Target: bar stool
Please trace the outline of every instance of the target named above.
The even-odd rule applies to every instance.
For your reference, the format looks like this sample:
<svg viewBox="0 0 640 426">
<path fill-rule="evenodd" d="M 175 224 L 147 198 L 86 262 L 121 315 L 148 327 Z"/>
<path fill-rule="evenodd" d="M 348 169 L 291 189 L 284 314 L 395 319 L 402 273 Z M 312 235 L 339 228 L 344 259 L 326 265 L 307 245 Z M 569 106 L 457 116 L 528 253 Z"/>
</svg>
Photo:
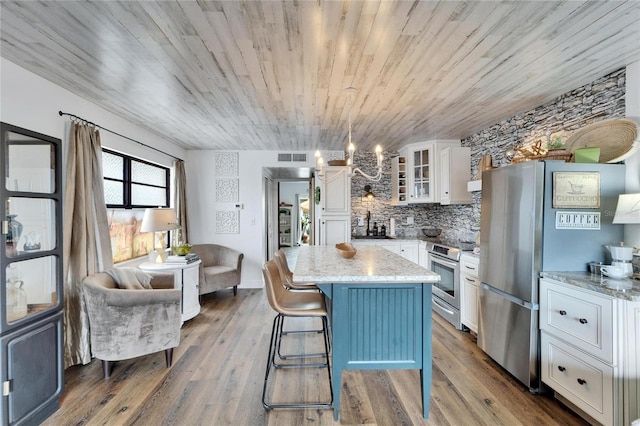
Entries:
<svg viewBox="0 0 640 426">
<path fill-rule="evenodd" d="M 282 249 L 278 249 L 275 253 L 274 259 L 276 260 L 278 267 L 280 273 L 284 284 L 288 289 L 297 290 L 307 290 L 319 291 L 319 290 L 315 283 L 293 283 L 293 272 L 289 269 L 287 260 L 286 255 Z"/>
<path fill-rule="evenodd" d="M 320 291 L 314 283 L 293 283 L 293 272 L 289 269 L 286 255 L 281 248 L 274 253 L 274 259 L 276 262 L 281 279 L 284 285 L 288 290 L 301 291 L 311 291 L 318 292 Z M 322 333 L 323 329 L 284 330 L 284 325 L 282 328 L 282 335 L 304 333 Z M 278 355 L 283 359 L 294 357 L 296 357 L 291 355 L 282 355 L 278 347 Z"/>
<path fill-rule="evenodd" d="M 331 380 L 331 372 L 329 358 L 329 342 L 327 312 L 323 295 L 315 292 L 295 292 L 287 290 L 284 286 L 275 260 L 270 260 L 263 266 L 263 273 L 268 302 L 273 310 L 277 313 L 273 323 L 263 389 L 262 399 L 263 407 L 267 410 L 282 408 L 331 408 L 333 401 L 333 392 Z M 302 368 L 307 367 L 327 368 L 327 372 L 331 397 L 329 402 L 271 403 L 266 401 L 266 393 L 269 376 L 272 368 L 293 368 L 296 367 Z M 322 321 L 322 328 L 325 352 L 318 354 L 299 354 L 300 359 L 323 357 L 325 362 L 277 363 L 276 357 L 282 336 L 282 325 L 285 317 L 320 317 Z"/>
</svg>

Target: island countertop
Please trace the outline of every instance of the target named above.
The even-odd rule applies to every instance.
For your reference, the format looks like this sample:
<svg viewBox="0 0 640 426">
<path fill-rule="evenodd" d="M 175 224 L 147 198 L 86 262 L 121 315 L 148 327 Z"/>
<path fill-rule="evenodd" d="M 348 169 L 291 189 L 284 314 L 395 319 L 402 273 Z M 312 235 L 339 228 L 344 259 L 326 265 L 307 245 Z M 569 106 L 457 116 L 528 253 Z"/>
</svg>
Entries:
<svg viewBox="0 0 640 426">
<path fill-rule="evenodd" d="M 300 247 L 293 277 L 294 282 L 337 283 L 432 283 L 440 281 L 440 276 L 382 247 L 373 245 L 358 248 L 356 255 L 350 259 L 341 258 L 334 246 L 304 246 Z"/>
</svg>

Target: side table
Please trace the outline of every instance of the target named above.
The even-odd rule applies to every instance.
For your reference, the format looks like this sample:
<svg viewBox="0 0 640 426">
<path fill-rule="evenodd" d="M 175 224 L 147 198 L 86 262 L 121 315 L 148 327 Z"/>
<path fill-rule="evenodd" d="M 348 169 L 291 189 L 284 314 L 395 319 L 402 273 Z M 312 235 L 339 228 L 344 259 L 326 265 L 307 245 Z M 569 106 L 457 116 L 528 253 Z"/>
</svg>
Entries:
<svg viewBox="0 0 640 426">
<path fill-rule="evenodd" d="M 183 322 L 195 317 L 200 311 L 199 296 L 199 267 L 201 260 L 187 264 L 145 262 L 139 265 L 140 269 L 148 273 L 159 272 L 170 272 L 174 274 L 174 288 L 178 288 L 182 289 L 182 302 L 181 304 L 182 314 L 181 318 Z"/>
</svg>

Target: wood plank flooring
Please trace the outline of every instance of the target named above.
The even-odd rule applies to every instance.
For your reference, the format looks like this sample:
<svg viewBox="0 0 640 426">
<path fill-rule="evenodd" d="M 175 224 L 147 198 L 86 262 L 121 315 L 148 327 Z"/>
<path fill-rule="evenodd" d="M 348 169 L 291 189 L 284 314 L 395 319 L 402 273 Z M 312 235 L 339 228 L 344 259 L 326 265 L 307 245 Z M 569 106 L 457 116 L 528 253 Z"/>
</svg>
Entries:
<svg viewBox="0 0 640 426">
<path fill-rule="evenodd" d="M 333 410 L 264 410 L 261 403 L 262 384 L 273 315 L 263 290 L 239 289 L 237 297 L 228 289 L 201 298 L 202 312 L 183 326 L 180 346 L 174 351 L 174 365 L 165 369 L 163 352 L 117 363 L 109 380 L 103 381 L 100 362 L 95 360 L 90 365 L 70 367 L 65 373 L 65 389 L 59 409 L 43 425 L 319 425 L 349 424 L 370 425 L 583 425 L 588 424 L 549 396 L 533 395 L 484 354 L 476 345 L 474 336 L 456 330 L 434 314 L 433 379 L 430 418 L 424 421 L 421 416 L 419 371 L 415 370 L 345 372 L 343 376 L 341 414 L 340 422 L 333 422 Z M 282 401 L 286 398 L 327 398 L 329 394 L 325 371 L 316 369 L 277 370 L 269 387 L 273 400 Z M 282 350 L 312 350 L 320 348 L 320 335 L 286 336 L 288 346 Z M 317 325 L 301 321 L 285 323 L 287 327 Z"/>
</svg>

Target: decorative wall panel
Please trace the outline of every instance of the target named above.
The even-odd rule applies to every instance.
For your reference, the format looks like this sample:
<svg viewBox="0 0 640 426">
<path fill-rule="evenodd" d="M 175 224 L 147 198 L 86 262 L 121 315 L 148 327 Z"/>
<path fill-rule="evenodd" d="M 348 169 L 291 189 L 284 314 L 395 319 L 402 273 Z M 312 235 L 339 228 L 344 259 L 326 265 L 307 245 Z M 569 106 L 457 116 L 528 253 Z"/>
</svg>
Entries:
<svg viewBox="0 0 640 426">
<path fill-rule="evenodd" d="M 214 162 L 215 170 L 214 169 L 215 176 L 234 176 L 234 177 L 239 175 L 239 167 L 238 162 L 239 154 L 236 152 L 215 152 Z"/>
<path fill-rule="evenodd" d="M 216 233 L 223 234 L 235 234 L 239 233 L 239 211 L 235 210 L 216 210 Z"/>
<path fill-rule="evenodd" d="M 239 179 L 235 178 L 216 178 L 216 203 L 235 203 L 239 201 Z"/>
</svg>

